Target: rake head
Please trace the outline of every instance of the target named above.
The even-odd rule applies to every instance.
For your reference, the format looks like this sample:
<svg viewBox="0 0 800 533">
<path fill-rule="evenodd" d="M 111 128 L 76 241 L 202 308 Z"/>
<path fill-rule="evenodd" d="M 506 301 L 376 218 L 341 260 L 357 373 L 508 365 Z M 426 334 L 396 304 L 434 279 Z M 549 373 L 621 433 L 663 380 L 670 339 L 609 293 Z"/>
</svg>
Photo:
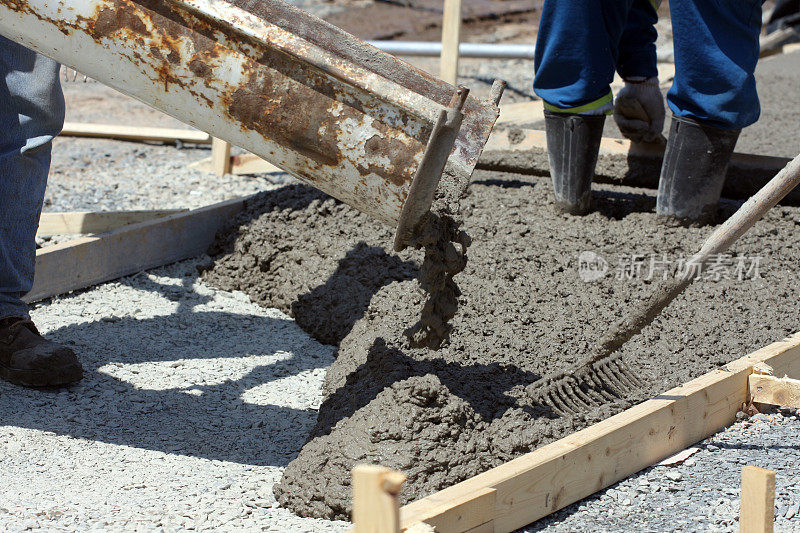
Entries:
<svg viewBox="0 0 800 533">
<path fill-rule="evenodd" d="M 547 406 L 560 416 L 572 416 L 590 409 L 621 398 L 628 392 L 641 387 L 643 383 L 632 371 L 619 355 L 580 365 L 569 372 L 559 372 L 546 376 L 527 387 L 528 395 L 541 405 Z"/>
</svg>

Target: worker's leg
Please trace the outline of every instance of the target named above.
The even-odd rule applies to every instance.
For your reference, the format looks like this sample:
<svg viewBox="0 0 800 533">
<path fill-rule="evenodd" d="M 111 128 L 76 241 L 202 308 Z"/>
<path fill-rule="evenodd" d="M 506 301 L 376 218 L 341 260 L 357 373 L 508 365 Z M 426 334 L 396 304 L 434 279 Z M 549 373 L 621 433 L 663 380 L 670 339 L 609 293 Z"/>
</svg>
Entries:
<svg viewBox="0 0 800 533">
<path fill-rule="evenodd" d="M 670 4 L 673 28 L 676 76 L 667 98 L 673 117 L 659 188 L 657 214 L 686 220 L 703 222 L 713 219 L 730 157 L 741 129 L 755 122 L 760 114 L 754 72 L 758 58 L 762 0 L 672 0 Z"/>
<path fill-rule="evenodd" d="M 610 85 L 613 80 L 619 51 L 619 43 L 627 24 L 628 14 L 633 0 L 600 0 L 589 2 L 582 0 L 545 0 L 536 43 L 534 91 L 544 102 L 546 110 L 579 114 L 610 110 L 612 97 Z"/>
<path fill-rule="evenodd" d="M 50 163 L 51 140 L 60 132 L 64 118 L 64 102 L 58 78 L 59 64 L 0 36 L 0 206 L 0 325 L 0 377 L 20 384 L 38 386 L 64 384 L 80 379 L 81 369 L 72 351 L 42 338 L 28 319 L 28 309 L 21 299 L 33 286 L 35 258 L 35 235 L 42 206 Z"/>
<path fill-rule="evenodd" d="M 619 41 L 625 27 L 631 0 L 601 0 L 590 2 L 579 0 L 545 0 L 536 45 L 534 91 L 544 101 L 549 160 L 557 207 L 574 215 L 586 213 L 590 207 L 590 190 L 606 113 L 613 106 L 610 85 L 613 79 L 617 58 Z"/>
<path fill-rule="evenodd" d="M 0 317 L 27 316 L 27 306 L 19 299 L 33 287 L 35 252 L 35 235 L 42 206 L 50 161 L 51 141 L 60 131 L 64 118 L 64 104 L 58 77 L 58 64 L 0 36 L 0 199 L 2 203 L 0 231 Z"/>
</svg>

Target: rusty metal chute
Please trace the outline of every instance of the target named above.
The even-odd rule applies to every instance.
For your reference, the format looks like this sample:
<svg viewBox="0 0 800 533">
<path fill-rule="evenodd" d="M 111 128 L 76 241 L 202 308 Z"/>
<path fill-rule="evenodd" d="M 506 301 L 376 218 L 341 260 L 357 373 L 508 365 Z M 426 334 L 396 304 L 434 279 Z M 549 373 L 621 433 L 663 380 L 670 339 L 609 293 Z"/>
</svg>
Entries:
<svg viewBox="0 0 800 533">
<path fill-rule="evenodd" d="M 402 248 L 419 220 L 427 212 L 444 166 L 467 181 L 499 113 L 495 101 L 476 99 L 321 20 L 278 0 L 0 0 L 0 33 L 192 125 L 261 156 L 304 181 L 399 229 L 395 247 Z"/>
</svg>

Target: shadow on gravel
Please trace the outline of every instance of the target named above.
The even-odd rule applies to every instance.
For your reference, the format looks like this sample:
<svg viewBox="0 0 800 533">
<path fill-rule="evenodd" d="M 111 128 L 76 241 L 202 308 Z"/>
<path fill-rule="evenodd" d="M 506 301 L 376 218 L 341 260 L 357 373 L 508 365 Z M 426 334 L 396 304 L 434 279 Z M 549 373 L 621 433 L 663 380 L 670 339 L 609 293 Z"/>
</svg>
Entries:
<svg viewBox="0 0 800 533">
<path fill-rule="evenodd" d="M 771 443 L 759 444 L 741 443 L 733 442 L 715 441 L 714 445 L 720 448 L 735 450 L 791 450 L 800 451 L 800 444 L 787 444 L 789 445 Z"/>
<path fill-rule="evenodd" d="M 316 409 L 303 407 L 302 392 L 290 383 L 270 390 L 266 396 L 255 389 L 331 363 L 331 349 L 313 342 L 289 320 L 211 310 L 195 311 L 194 307 L 208 302 L 208 298 L 179 286 L 162 285 L 138 278 L 123 280 L 140 290 L 155 291 L 180 304 L 174 313 L 150 318 L 114 318 L 68 326 L 49 333 L 48 337 L 71 346 L 78 353 L 86 371 L 82 382 L 68 389 L 30 390 L 0 382 L 0 420 L 5 424 L 120 445 L 209 459 L 264 466 L 286 466 L 296 455 L 316 420 Z M 269 357 L 269 364 L 237 361 L 254 355 Z M 248 391 L 255 392 L 259 403 L 246 402 L 243 398 Z M 183 285 L 190 287 L 195 277 L 186 277 Z"/>
</svg>

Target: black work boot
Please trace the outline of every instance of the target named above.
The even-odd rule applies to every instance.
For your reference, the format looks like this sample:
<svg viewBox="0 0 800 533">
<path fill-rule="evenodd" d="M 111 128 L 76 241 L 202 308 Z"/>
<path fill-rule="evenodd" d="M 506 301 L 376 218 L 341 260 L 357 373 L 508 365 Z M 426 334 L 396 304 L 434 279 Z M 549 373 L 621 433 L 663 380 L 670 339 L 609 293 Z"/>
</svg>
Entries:
<svg viewBox="0 0 800 533">
<path fill-rule="evenodd" d="M 729 162 L 741 130 L 724 130 L 693 119 L 673 116 L 661 172 L 657 197 L 656 214 L 670 221 L 676 221 L 683 224 L 706 224 L 714 221 Z"/>
<path fill-rule="evenodd" d="M 82 377 L 82 368 L 74 352 L 68 348 L 43 338 L 30 320 L 22 318 L 6 318 L 0 320 L 0 377 L 15 384 L 31 387 L 41 387 L 65 385 L 79 381 Z"/>
<path fill-rule="evenodd" d="M 550 171 L 553 184 L 557 208 L 561 211 L 574 215 L 583 215 L 589 212 L 591 205 L 591 185 L 597 160 L 606 115 L 582 115 L 567 113 L 558 113 L 545 110 L 545 122 Z"/>
</svg>

